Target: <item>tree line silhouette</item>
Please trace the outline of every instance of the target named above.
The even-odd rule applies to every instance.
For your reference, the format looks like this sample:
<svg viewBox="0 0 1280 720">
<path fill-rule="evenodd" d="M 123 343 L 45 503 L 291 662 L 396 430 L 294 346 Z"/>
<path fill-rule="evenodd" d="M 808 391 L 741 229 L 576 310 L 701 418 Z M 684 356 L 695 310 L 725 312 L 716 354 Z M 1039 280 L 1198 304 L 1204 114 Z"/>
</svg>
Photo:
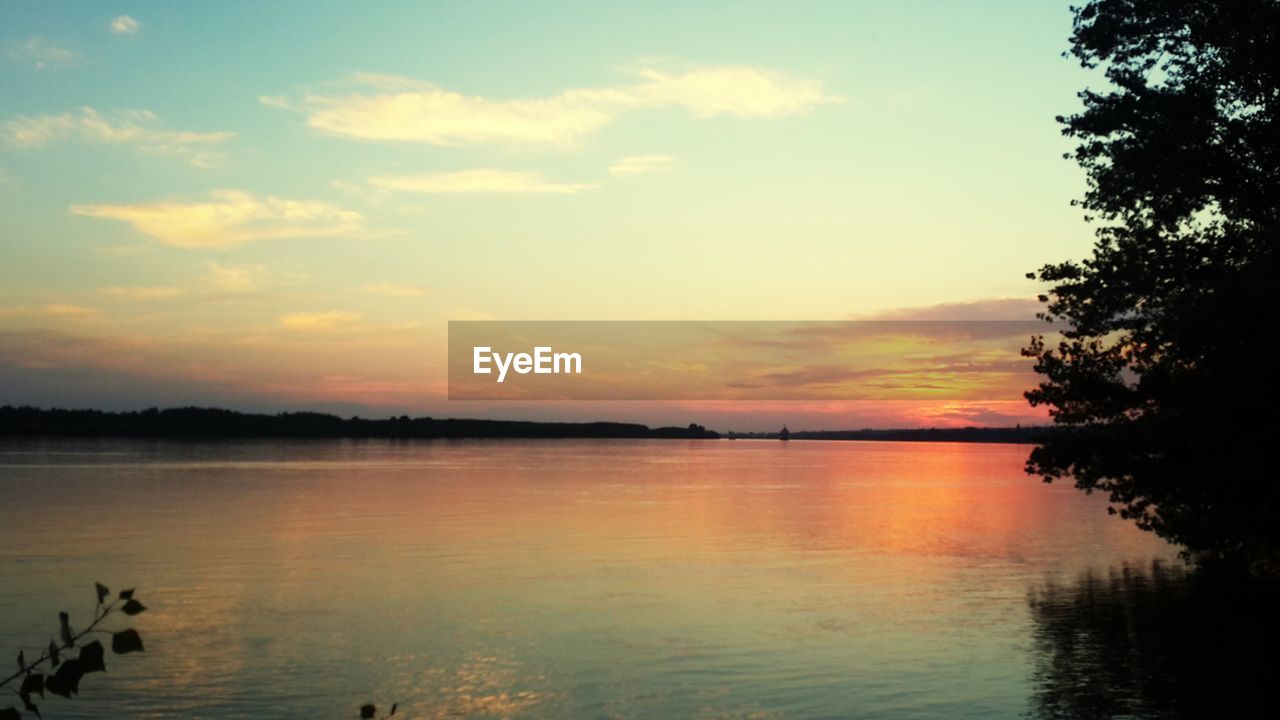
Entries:
<svg viewBox="0 0 1280 720">
<path fill-rule="evenodd" d="M 3 406 L 0 410 L 0 436 L 36 436 L 194 438 L 497 438 L 524 439 L 548 438 L 583 439 L 714 439 L 720 435 L 700 425 L 651 428 L 641 424 L 606 422 L 575 423 L 460 419 L 411 418 L 405 415 L 385 419 L 345 418 L 317 412 L 288 412 L 271 415 L 246 413 L 222 409 L 190 407 L 117 412 L 94 410 L 72 410 Z"/>
</svg>

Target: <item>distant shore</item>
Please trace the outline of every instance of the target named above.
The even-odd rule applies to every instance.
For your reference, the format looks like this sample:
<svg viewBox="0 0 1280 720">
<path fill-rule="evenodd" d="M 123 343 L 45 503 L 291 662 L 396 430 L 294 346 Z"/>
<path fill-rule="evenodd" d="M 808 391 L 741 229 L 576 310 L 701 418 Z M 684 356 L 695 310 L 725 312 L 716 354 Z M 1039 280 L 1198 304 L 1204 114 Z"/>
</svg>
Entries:
<svg viewBox="0 0 1280 720">
<path fill-rule="evenodd" d="M 779 432 L 720 433 L 697 424 L 651 428 L 643 424 L 611 422 L 542 422 L 396 416 L 384 419 L 346 418 L 318 412 L 247 413 L 215 408 L 189 407 L 120 412 L 80 409 L 76 410 L 5 406 L 0 407 L 0 437 L 111 437 L 205 439 L 267 438 L 510 439 L 716 439 L 777 440 Z M 1043 427 L 992 428 L 968 427 L 919 429 L 869 429 L 838 431 L 794 431 L 790 438 L 798 440 L 1023 443 L 1035 443 L 1050 429 Z"/>
<path fill-rule="evenodd" d="M 120 412 L 0 406 L 0 437 L 9 436 L 196 438 L 442 438 L 583 439 L 716 439 L 721 435 L 700 425 L 651 428 L 641 424 L 609 422 L 572 423 L 465 419 L 397 416 L 383 419 L 347 418 L 316 412 L 286 412 L 275 414 L 244 413 L 225 409 L 189 407 Z"/>
</svg>

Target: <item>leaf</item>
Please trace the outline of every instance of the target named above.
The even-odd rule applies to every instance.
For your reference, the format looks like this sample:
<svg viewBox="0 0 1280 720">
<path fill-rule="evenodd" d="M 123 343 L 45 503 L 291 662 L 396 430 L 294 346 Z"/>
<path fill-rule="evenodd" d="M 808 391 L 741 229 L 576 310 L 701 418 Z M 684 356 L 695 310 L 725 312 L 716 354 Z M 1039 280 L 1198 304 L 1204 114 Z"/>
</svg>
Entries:
<svg viewBox="0 0 1280 720">
<path fill-rule="evenodd" d="M 22 720 L 20 713 L 15 708 L 9 707 L 11 708 L 0 709 L 0 720 Z"/>
<path fill-rule="evenodd" d="M 38 718 L 42 717 L 40 712 L 38 706 L 31 702 L 28 696 L 23 696 L 23 700 L 25 708 L 28 712 L 35 714 Z"/>
<path fill-rule="evenodd" d="M 124 613 L 131 616 L 136 615 L 146 610 L 146 607 L 142 605 L 139 601 L 129 598 L 121 608 Z"/>
<path fill-rule="evenodd" d="M 45 689 L 49 692 L 68 698 L 79 692 L 79 683 L 84 674 L 83 666 L 78 659 L 68 659 L 63 662 L 54 675 L 46 678 L 45 683 Z"/>
<path fill-rule="evenodd" d="M 112 649 L 117 654 L 127 654 L 127 653 L 144 651 L 142 640 L 138 633 L 133 629 L 127 629 L 113 634 L 112 643 Z"/>
<path fill-rule="evenodd" d="M 27 669 L 24 656 L 24 651 L 20 650 L 20 651 L 17 657 L 17 662 L 20 672 L 25 673 Z"/>
<path fill-rule="evenodd" d="M 396 713 L 398 705 L 398 703 L 393 703 L 393 704 L 389 713 L 389 716 L 394 716 Z"/>
<path fill-rule="evenodd" d="M 59 650 L 55 642 L 51 638 L 48 650 L 51 661 L 52 667 L 56 668 L 61 661 L 60 659 Z"/>
<path fill-rule="evenodd" d="M 84 673 L 106 671 L 104 660 L 105 651 L 101 642 L 96 640 L 91 643 L 82 646 L 78 658 L 83 667 Z"/>
<path fill-rule="evenodd" d="M 372 704 L 365 704 L 360 709 L 360 719 L 366 720 L 376 717 L 376 706 Z"/>
<path fill-rule="evenodd" d="M 74 635 L 71 630 L 69 623 L 69 615 L 64 611 L 59 613 L 60 627 L 60 637 L 65 647 L 74 647 Z"/>
<path fill-rule="evenodd" d="M 100 606 L 109 593 L 109 589 L 103 584 L 95 582 L 95 588 L 97 595 L 97 602 Z"/>
<path fill-rule="evenodd" d="M 134 589 L 132 588 L 120 591 L 119 595 L 119 599 L 124 600 L 128 600 L 133 599 Z"/>
<path fill-rule="evenodd" d="M 44 698 L 44 676 L 37 673 L 26 675 L 22 683 L 19 693 L 24 695 L 37 694 Z"/>
</svg>

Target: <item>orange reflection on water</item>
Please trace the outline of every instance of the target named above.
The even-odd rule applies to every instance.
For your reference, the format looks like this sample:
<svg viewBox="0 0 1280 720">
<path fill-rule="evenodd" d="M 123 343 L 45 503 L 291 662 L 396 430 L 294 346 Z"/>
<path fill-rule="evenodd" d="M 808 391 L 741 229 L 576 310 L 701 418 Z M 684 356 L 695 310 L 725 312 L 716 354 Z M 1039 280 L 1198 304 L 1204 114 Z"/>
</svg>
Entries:
<svg viewBox="0 0 1280 720">
<path fill-rule="evenodd" d="M 919 679 L 938 697 L 982 691 L 999 698 L 1026 679 L 1022 667 L 1006 661 L 1025 631 L 1027 585 L 1045 576 L 1173 553 L 1105 513 L 1102 501 L 1024 475 L 1025 445 L 724 441 L 377 442 L 126 446 L 119 455 L 42 456 L 42 464 L 0 466 L 1 520 L 17 537 L 38 537 L 51 571 L 6 591 L 18 618 L 37 617 L 64 584 L 103 578 L 139 586 L 151 610 L 137 620 L 150 650 L 111 676 L 192 715 L 233 715 L 250 706 L 286 707 L 277 717 L 311 716 L 371 698 L 423 716 L 608 715 L 750 714 L 812 699 L 813 687 L 832 687 L 830 714 L 853 692 L 871 708 L 894 674 L 922 667 L 957 669 Z M 987 656 L 999 659 L 987 681 L 958 672 Z M 0 557 L 10 567 L 32 549 L 5 548 Z"/>
</svg>

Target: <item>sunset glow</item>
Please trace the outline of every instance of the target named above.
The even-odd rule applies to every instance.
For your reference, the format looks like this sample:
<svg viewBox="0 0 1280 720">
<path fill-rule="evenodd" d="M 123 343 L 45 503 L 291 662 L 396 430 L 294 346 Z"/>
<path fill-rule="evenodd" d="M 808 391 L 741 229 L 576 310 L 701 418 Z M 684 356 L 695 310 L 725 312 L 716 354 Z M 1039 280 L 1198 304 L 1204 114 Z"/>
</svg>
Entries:
<svg viewBox="0 0 1280 720">
<path fill-rule="evenodd" d="M 147 7 L 122 15 L 112 7 L 56 18 L 17 4 L 0 9 L 6 47 L 0 149 L 0 385 L 4 402 L 122 409 L 174 404 L 487 417 L 523 417 L 528 408 L 445 400 L 445 327 L 448 320 L 840 320 L 854 318 L 1031 319 L 1036 288 L 1021 277 L 1046 257 L 1078 255 L 1089 247 L 1089 230 L 1066 203 L 1081 187 L 1052 122 L 1081 76 L 1055 55 L 1066 8 L 1011 3 L 980 16 L 955 7 L 924 14 L 888 6 L 813 5 L 784 19 L 749 11 L 729 30 L 714 11 L 670 5 L 594 14 L 505 6 L 502 36 L 479 7 L 389 3 L 373 9 L 309 7 L 304 24 L 277 8 Z M 956 423 L 968 418 L 1039 422 L 1043 415 L 1017 406 L 1022 388 L 1011 386 L 978 406 L 926 402 L 901 413 L 860 403 L 802 402 L 779 412 L 805 427 Z M 657 402 L 639 407 L 602 403 L 534 408 L 539 418 L 727 422 L 766 428 L 777 416 L 750 419 L 742 407 L 694 419 L 685 404 Z"/>
</svg>

